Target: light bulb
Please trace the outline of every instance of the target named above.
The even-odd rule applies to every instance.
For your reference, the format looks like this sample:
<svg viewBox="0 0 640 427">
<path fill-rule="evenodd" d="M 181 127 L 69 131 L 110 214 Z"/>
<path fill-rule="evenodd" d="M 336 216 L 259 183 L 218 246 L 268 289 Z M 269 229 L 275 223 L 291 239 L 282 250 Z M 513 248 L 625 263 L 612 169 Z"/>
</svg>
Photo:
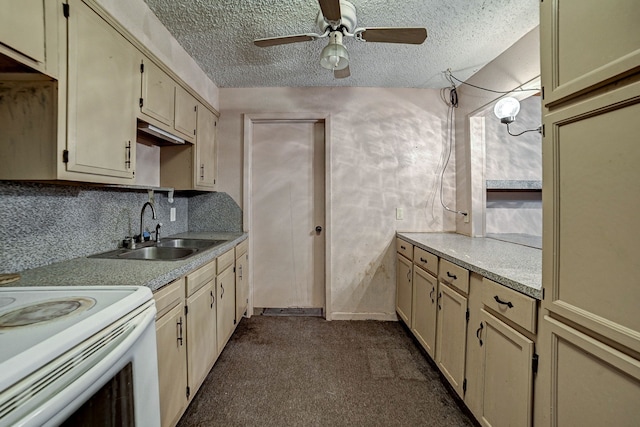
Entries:
<svg viewBox="0 0 640 427">
<path fill-rule="evenodd" d="M 512 97 L 505 97 L 498 101 L 495 105 L 494 109 L 494 113 L 498 119 L 499 118 L 502 123 L 508 124 L 513 122 L 520 109 L 520 104 L 518 100 Z"/>
<path fill-rule="evenodd" d="M 338 31 L 332 32 L 332 34 L 328 45 L 322 50 L 320 63 L 322 67 L 333 71 L 345 69 L 349 64 L 349 58 L 347 50 L 341 43 L 342 39 L 342 34 Z"/>
</svg>

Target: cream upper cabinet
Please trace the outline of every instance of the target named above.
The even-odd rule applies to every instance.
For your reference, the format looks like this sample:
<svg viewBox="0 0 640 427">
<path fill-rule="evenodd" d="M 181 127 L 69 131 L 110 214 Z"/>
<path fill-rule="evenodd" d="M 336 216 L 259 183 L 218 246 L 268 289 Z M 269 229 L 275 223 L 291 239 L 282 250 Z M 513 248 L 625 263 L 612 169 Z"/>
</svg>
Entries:
<svg viewBox="0 0 640 427">
<path fill-rule="evenodd" d="M 198 131 L 196 149 L 196 159 L 195 163 L 196 167 L 196 189 L 215 189 L 217 168 L 216 170 L 216 148 L 217 126 L 217 117 L 209 110 L 200 104 L 198 111 Z"/>
<path fill-rule="evenodd" d="M 197 102 L 195 98 L 155 63 L 147 58 L 143 58 L 140 64 L 141 82 L 141 88 L 139 101 L 139 118 L 169 133 L 181 138 L 190 143 L 194 143 L 197 131 Z"/>
<path fill-rule="evenodd" d="M 463 398 L 464 395 L 465 361 L 467 321 L 467 298 L 456 291 L 446 284 L 440 281 L 437 301 L 438 309 L 437 323 L 436 362 L 439 368 L 457 393 Z"/>
<path fill-rule="evenodd" d="M 196 142 L 195 146 L 190 144 L 167 146 L 161 147 L 160 160 L 160 180 L 162 186 L 172 187 L 178 190 L 191 190 L 214 191 L 216 187 L 216 148 L 217 116 L 205 106 L 197 103 L 197 119 Z"/>
<path fill-rule="evenodd" d="M 43 0 L 0 0 L 0 56 L 5 55 L 12 60 L 53 77 L 58 77 L 58 33 L 59 23 L 63 15 L 63 9 L 67 7 L 61 3 Z M 6 66 L 10 62 L 4 61 Z"/>
<path fill-rule="evenodd" d="M 41 63 L 45 62 L 45 19 L 44 0 L 0 0 L 0 7 L 1 12 L 0 17 L 0 43 L 4 44 L 31 59 Z"/>
<path fill-rule="evenodd" d="M 174 129 L 182 136 L 186 138 L 196 138 L 197 114 L 197 107 L 198 103 L 193 96 L 180 86 L 176 86 L 175 91 L 175 106 Z"/>
<path fill-rule="evenodd" d="M 411 326 L 412 294 L 412 273 L 413 267 L 411 261 L 398 253 L 397 257 L 396 282 L 396 311 L 402 320 L 409 326 Z"/>
<path fill-rule="evenodd" d="M 161 427 L 172 427 L 176 425 L 188 404 L 187 391 L 187 354 L 186 325 L 184 313 L 184 278 L 164 287 L 154 294 L 157 312 L 156 325 L 156 339 L 157 345 L 161 419 Z"/>
<path fill-rule="evenodd" d="M 640 20 L 640 8 L 637 0 L 613 0 L 601 3 L 597 2 L 585 4 L 585 0 L 555 0 L 541 3 L 540 17 L 541 21 L 540 30 L 542 54 L 541 61 L 545 102 L 554 105 L 593 89 L 638 72 L 640 61 L 640 32 L 637 25 Z"/>
<path fill-rule="evenodd" d="M 481 355 L 480 377 L 481 397 L 481 406 L 478 418 L 482 425 L 489 427 L 510 426 L 519 426 L 526 427 L 532 425 L 533 385 L 532 361 L 534 346 L 533 341 L 518 332 L 485 310 L 481 310 L 480 318 L 481 322 L 476 334 L 476 345 L 480 347 Z"/>
<path fill-rule="evenodd" d="M 217 320 L 217 339 L 218 351 L 221 352 L 234 330 L 236 322 L 235 316 L 236 314 L 235 289 L 235 273 L 232 265 L 228 265 L 223 271 L 219 272 L 216 278 L 216 283 L 218 303 Z M 230 251 L 233 263 L 233 250 Z M 218 262 L 221 262 L 219 257 Z"/>
<path fill-rule="evenodd" d="M 414 265 L 413 276 L 413 298 L 411 330 L 430 356 L 435 359 L 436 355 L 435 349 L 436 341 L 436 324 L 438 311 L 436 301 L 438 294 L 438 287 L 437 278 L 428 272 Z"/>
<path fill-rule="evenodd" d="M 66 170 L 70 172 L 130 179 L 134 177 L 136 129 L 135 117 L 136 105 L 135 93 L 137 85 L 136 70 L 138 66 L 136 49 L 112 27 L 81 0 L 70 0 L 71 11 L 68 20 L 68 50 L 67 137 Z M 104 182 L 126 182 L 121 180 L 111 180 L 105 177 Z"/>
<path fill-rule="evenodd" d="M 175 90 L 175 82 L 151 60 L 143 59 L 140 65 L 141 79 L 141 96 L 139 101 L 140 109 L 143 118 L 151 118 L 173 129 L 174 122 L 175 106 L 174 102 Z"/>
</svg>

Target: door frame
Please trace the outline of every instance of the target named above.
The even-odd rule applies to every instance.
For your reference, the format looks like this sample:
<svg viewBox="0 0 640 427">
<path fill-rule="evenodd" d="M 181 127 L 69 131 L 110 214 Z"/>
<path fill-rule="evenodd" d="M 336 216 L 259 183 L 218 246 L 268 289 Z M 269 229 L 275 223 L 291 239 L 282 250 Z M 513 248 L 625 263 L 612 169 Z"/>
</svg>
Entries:
<svg viewBox="0 0 640 427">
<path fill-rule="evenodd" d="M 331 168 L 331 117 L 330 113 L 307 112 L 305 113 L 245 113 L 243 121 L 243 197 L 243 231 L 249 233 L 252 228 L 252 204 L 251 195 L 253 131 L 253 124 L 286 123 L 311 123 L 324 122 L 325 144 L 324 154 L 325 158 L 324 182 L 325 188 L 325 222 L 324 226 L 325 236 L 324 262 L 325 266 L 324 276 L 325 298 L 323 313 L 326 320 L 331 320 L 331 204 L 331 178 L 330 174 Z M 251 316 L 254 308 L 253 301 L 253 256 L 249 256 L 249 301 L 246 315 Z M 249 254 L 253 253 L 253 239 L 249 238 Z"/>
</svg>

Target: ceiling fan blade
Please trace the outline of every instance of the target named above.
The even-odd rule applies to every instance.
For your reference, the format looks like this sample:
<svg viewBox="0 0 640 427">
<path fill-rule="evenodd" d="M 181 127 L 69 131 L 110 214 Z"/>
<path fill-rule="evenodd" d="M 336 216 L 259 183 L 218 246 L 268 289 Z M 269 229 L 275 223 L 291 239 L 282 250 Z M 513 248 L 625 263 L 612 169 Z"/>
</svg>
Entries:
<svg viewBox="0 0 640 427">
<path fill-rule="evenodd" d="M 346 78 L 350 76 L 350 70 L 348 65 L 347 67 L 341 70 L 334 70 L 334 78 L 339 79 Z"/>
<path fill-rule="evenodd" d="M 254 40 L 254 44 L 259 47 L 266 47 L 285 44 L 310 41 L 314 40 L 316 37 L 312 35 L 306 34 L 299 34 L 301 35 L 296 35 L 275 37 L 258 39 Z"/>
<path fill-rule="evenodd" d="M 369 42 L 401 43 L 409 44 L 421 44 L 427 39 L 427 30 L 424 28 L 366 28 L 360 33 L 362 40 Z"/>
<path fill-rule="evenodd" d="M 318 0 L 323 16 L 329 21 L 338 21 L 342 18 L 340 6 L 340 0 Z"/>
</svg>

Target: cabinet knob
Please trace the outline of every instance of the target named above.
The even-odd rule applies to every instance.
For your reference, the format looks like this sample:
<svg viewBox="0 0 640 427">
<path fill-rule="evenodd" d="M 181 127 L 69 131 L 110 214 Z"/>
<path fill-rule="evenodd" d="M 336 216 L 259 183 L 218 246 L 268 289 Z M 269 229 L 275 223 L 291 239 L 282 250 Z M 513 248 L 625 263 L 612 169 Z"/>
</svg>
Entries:
<svg viewBox="0 0 640 427">
<path fill-rule="evenodd" d="M 320 233 L 322 230 L 322 226 L 316 226 L 315 229 L 316 233 Z"/>
</svg>

